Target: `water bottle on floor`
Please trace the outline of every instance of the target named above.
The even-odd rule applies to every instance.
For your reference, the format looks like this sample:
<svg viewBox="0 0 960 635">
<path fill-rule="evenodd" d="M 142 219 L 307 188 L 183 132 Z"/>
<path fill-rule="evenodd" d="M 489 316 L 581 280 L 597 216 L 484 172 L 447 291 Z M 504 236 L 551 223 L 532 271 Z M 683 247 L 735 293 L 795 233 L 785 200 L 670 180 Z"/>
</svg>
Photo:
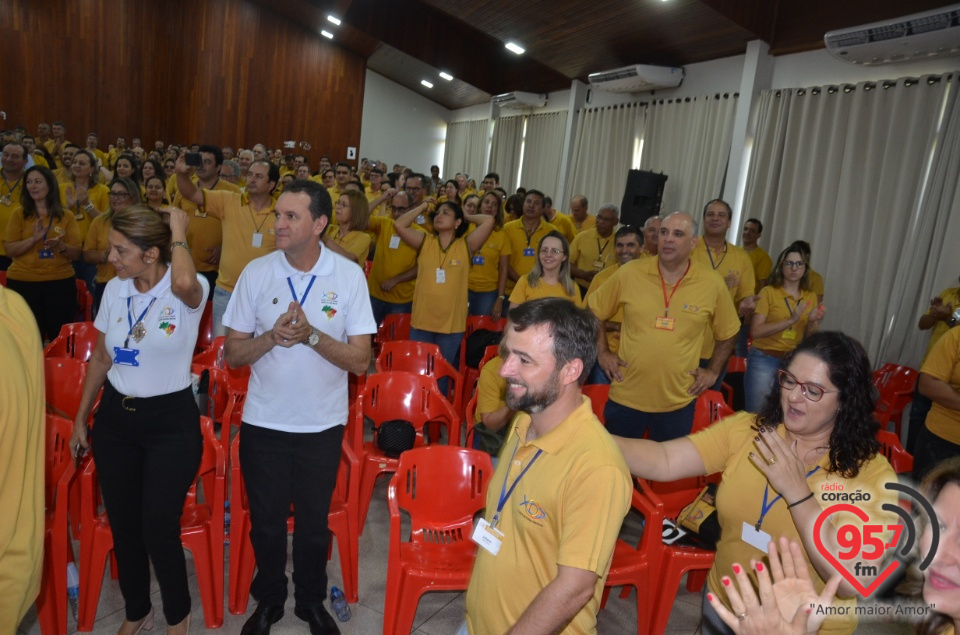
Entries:
<svg viewBox="0 0 960 635">
<path fill-rule="evenodd" d="M 75 622 L 78 616 L 79 590 L 79 574 L 76 566 L 73 562 L 69 562 L 67 568 L 67 591 L 69 603 Z"/>
<path fill-rule="evenodd" d="M 351 611 L 343 593 L 337 586 L 332 586 L 330 593 L 330 597 L 331 605 L 337 616 L 340 621 L 343 622 L 349 621 L 351 617 Z"/>
</svg>

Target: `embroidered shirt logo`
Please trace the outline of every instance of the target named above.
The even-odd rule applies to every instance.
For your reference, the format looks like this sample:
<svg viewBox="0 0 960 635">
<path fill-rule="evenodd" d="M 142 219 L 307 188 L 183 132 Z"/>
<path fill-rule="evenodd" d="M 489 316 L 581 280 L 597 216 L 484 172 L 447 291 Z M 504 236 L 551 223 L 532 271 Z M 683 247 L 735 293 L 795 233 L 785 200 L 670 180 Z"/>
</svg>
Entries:
<svg viewBox="0 0 960 635">
<path fill-rule="evenodd" d="M 523 501 L 519 504 L 524 513 L 532 520 L 541 520 L 546 518 L 547 514 L 543 509 L 536 501 L 527 499 L 525 494 L 523 498 Z"/>
<path fill-rule="evenodd" d="M 326 304 L 321 310 L 326 314 L 328 321 L 333 319 L 336 314 L 337 314 L 337 310 L 330 306 Z"/>
</svg>

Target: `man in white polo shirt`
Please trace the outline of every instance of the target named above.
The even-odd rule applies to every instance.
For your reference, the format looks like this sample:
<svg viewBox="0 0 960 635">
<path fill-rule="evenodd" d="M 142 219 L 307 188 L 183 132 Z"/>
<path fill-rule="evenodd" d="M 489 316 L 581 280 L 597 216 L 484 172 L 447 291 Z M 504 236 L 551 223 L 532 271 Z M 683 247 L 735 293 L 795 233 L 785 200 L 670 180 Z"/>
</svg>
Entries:
<svg viewBox="0 0 960 635">
<path fill-rule="evenodd" d="M 283 615 L 287 595 L 286 562 L 286 522 L 292 502 L 296 515 L 293 549 L 296 616 L 309 623 L 311 634 L 339 633 L 336 623 L 323 606 L 327 582 L 325 567 L 329 538 L 327 515 L 338 468 L 341 444 L 348 413 L 348 372 L 364 373 L 370 361 L 371 336 L 376 330 L 362 269 L 329 250 L 322 249 L 319 241 L 331 219 L 331 200 L 324 187 L 311 181 L 291 181 L 275 205 L 276 252 L 253 260 L 242 272 L 223 318 L 228 330 L 224 354 L 230 367 L 249 365 L 253 368 L 243 414 L 240 461 L 250 505 L 251 539 L 258 570 L 250 591 L 260 604 L 241 630 L 242 635 L 264 635 Z"/>
</svg>

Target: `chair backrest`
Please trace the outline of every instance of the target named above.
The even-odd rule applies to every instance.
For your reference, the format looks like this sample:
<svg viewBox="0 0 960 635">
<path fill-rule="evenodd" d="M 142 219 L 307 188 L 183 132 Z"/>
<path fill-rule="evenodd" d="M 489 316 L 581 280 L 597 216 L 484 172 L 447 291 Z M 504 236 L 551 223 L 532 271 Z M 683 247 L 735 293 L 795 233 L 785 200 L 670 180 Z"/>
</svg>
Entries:
<svg viewBox="0 0 960 635">
<path fill-rule="evenodd" d="M 207 368 L 226 368 L 226 363 L 224 360 L 224 350 L 225 336 L 219 336 L 212 339 L 208 346 L 203 349 L 202 352 L 197 353 L 193 356 L 192 363 Z"/>
<path fill-rule="evenodd" d="M 410 513 L 410 541 L 440 547 L 454 543 L 469 542 L 475 514 L 485 507 L 486 488 L 493 472 L 490 456 L 480 451 L 459 447 L 437 445 L 412 449 L 401 455 L 398 470 L 390 481 L 388 499 L 391 515 L 398 514 L 400 508 Z"/>
<path fill-rule="evenodd" d="M 373 343 L 379 346 L 392 341 L 409 340 L 411 327 L 410 323 L 412 314 L 406 313 L 400 314 L 388 314 L 379 327 Z"/>
<path fill-rule="evenodd" d="M 73 422 L 63 417 L 47 413 L 46 417 L 45 452 L 45 505 L 48 511 L 54 508 L 59 496 L 66 497 L 69 484 L 73 477 L 75 472 L 74 458 L 68 444 L 73 431 Z"/>
<path fill-rule="evenodd" d="M 581 387 L 581 393 L 591 399 L 592 407 L 594 413 L 601 423 L 605 425 L 604 411 L 609 395 L 610 385 L 606 384 L 586 384 Z"/>
<path fill-rule="evenodd" d="M 895 472 L 899 474 L 912 471 L 914 459 L 902 446 L 898 437 L 892 432 L 884 430 L 878 430 L 877 434 L 877 438 L 880 443 L 880 451 L 887 459 L 893 468 Z"/>
<path fill-rule="evenodd" d="M 200 321 L 197 341 L 195 347 L 195 352 L 199 353 L 208 349 L 214 340 L 213 323 L 213 302 L 208 300 L 205 305 Z"/>
<path fill-rule="evenodd" d="M 731 355 L 728 361 L 727 372 L 730 373 L 743 373 L 746 371 L 747 363 L 747 358 L 735 355 Z"/>
<path fill-rule="evenodd" d="M 873 383 L 882 396 L 891 395 L 912 395 L 918 378 L 918 371 L 912 368 L 891 363 L 888 363 L 873 373 Z"/>
<path fill-rule="evenodd" d="M 89 361 L 97 344 L 99 333 L 92 321 L 63 324 L 59 333 L 44 349 L 44 358 L 51 358 L 58 357 L 65 358 L 76 358 L 85 362 Z"/>
<path fill-rule="evenodd" d="M 204 496 L 204 502 L 215 509 L 215 498 L 221 498 L 220 504 L 222 509 L 222 499 L 225 493 L 217 486 L 216 479 L 225 479 L 226 473 L 226 450 L 222 447 L 215 433 L 213 421 L 208 416 L 200 416 L 200 423 L 201 433 L 203 437 L 203 450 L 196 478 L 188 491 L 185 501 L 185 507 L 197 505 L 197 482 L 201 483 Z"/>
<path fill-rule="evenodd" d="M 726 417 L 734 414 L 733 410 L 727 405 L 723 397 L 722 393 L 712 390 L 706 390 L 698 397 L 695 408 L 694 421 L 691 433 L 697 432 Z"/>
<path fill-rule="evenodd" d="M 91 293 L 88 289 L 86 283 L 78 278 L 75 280 L 77 292 L 78 316 L 80 321 L 93 321 L 92 311 L 93 307 L 93 298 Z"/>
<path fill-rule="evenodd" d="M 448 400 L 455 406 L 459 405 L 459 392 L 462 386 L 462 375 L 442 355 L 438 346 L 434 344 L 405 340 L 407 341 L 393 341 L 384 343 L 377 357 L 375 366 L 378 373 L 389 371 L 403 371 L 415 373 L 438 380 L 444 378 L 448 379 L 446 391 Z"/>
<path fill-rule="evenodd" d="M 459 431 L 458 416 L 450 403 L 438 392 L 435 381 L 430 377 L 403 371 L 385 371 L 369 376 L 357 401 L 354 413 L 355 420 L 349 431 L 352 449 L 359 454 L 363 448 L 364 417 L 370 418 L 376 426 L 388 420 L 403 419 L 410 422 L 417 431 L 417 445 L 423 445 L 423 426 L 429 422 L 441 422 L 447 426 L 448 432 L 455 428 Z"/>
<path fill-rule="evenodd" d="M 44 360 L 45 373 L 46 401 L 48 411 L 73 421 L 77 413 L 82 394 L 83 385 L 88 366 L 85 362 L 75 358 L 49 358 Z"/>
</svg>

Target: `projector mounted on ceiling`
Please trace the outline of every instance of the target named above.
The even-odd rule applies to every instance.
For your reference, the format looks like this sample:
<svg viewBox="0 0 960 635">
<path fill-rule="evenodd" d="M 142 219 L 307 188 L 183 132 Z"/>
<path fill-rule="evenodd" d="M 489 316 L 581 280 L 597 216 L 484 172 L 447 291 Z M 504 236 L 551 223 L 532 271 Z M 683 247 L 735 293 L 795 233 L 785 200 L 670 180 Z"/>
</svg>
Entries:
<svg viewBox="0 0 960 635">
<path fill-rule="evenodd" d="M 593 73 L 588 76 L 588 81 L 593 88 L 610 92 L 625 93 L 632 93 L 648 91 L 664 88 L 673 88 L 679 86 L 684 77 L 684 69 L 679 67 L 668 67 L 648 65 L 634 65 L 603 72 Z"/>
<path fill-rule="evenodd" d="M 502 108 L 520 109 L 531 108 L 537 108 L 545 106 L 547 99 L 546 94 L 539 94 L 530 92 L 516 91 L 515 92 L 505 93 L 493 96 L 491 100 L 493 104 Z"/>
<path fill-rule="evenodd" d="M 828 52 L 838 59 L 855 64 L 876 65 L 954 56 L 960 55 L 960 3 L 938 9 L 856 27 L 831 31 L 825 34 L 824 42 Z"/>
</svg>

